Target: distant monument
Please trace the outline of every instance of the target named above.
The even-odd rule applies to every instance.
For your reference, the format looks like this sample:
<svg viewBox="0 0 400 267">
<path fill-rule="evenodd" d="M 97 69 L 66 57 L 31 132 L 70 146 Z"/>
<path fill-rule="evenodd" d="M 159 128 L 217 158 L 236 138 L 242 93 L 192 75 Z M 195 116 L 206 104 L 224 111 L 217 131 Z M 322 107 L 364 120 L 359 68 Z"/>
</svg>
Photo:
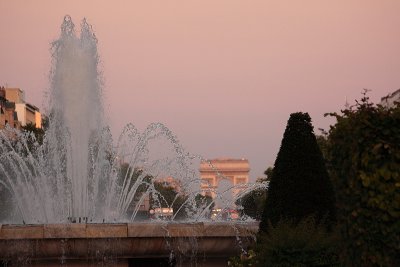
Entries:
<svg viewBox="0 0 400 267">
<path fill-rule="evenodd" d="M 229 190 L 225 193 L 230 194 L 230 199 L 235 199 L 238 193 L 245 189 L 246 189 L 246 185 L 249 181 L 249 170 L 250 172 L 249 161 L 246 159 L 219 158 L 206 161 L 202 162 L 200 165 L 200 174 L 202 182 L 201 185 L 202 194 L 208 196 L 212 197 L 214 200 L 220 189 L 224 190 L 222 191 Z M 220 188 L 222 187 L 226 187 L 229 185 L 232 189 L 228 190 L 228 188 Z M 216 201 L 217 209 L 221 204 L 217 201 Z"/>
</svg>

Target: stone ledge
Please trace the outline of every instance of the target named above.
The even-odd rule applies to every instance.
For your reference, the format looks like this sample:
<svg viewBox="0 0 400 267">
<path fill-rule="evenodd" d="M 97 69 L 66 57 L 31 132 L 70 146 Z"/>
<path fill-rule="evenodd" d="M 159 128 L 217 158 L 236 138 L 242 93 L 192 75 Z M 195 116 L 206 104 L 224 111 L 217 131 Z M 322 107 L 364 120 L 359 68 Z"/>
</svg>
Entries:
<svg viewBox="0 0 400 267">
<path fill-rule="evenodd" d="M 246 224 L 237 224 L 229 223 L 231 224 L 221 223 L 206 223 L 205 222 L 204 227 L 203 235 L 206 236 L 212 237 L 213 236 L 217 237 L 240 236 L 238 237 L 245 236 L 250 236 L 256 234 L 258 230 L 258 224 L 252 224 L 254 223 Z"/>
<path fill-rule="evenodd" d="M 204 223 L 181 223 L 177 224 L 168 224 L 167 226 L 168 236 L 171 237 L 202 237 L 204 234 Z"/>
<path fill-rule="evenodd" d="M 128 237 L 128 229 L 127 224 L 86 224 L 86 238 L 119 238 Z"/>
<path fill-rule="evenodd" d="M 50 224 L 44 225 L 44 238 L 86 238 L 86 224 L 79 224 L 71 223 L 69 224 Z"/>
<path fill-rule="evenodd" d="M 43 239 L 44 237 L 43 225 L 3 225 L 0 229 L 0 240 L 3 239 L 7 240 L 18 239 Z"/>
<path fill-rule="evenodd" d="M 156 223 L 131 223 L 127 225 L 128 229 L 128 237 L 165 237 L 167 233 L 166 228 L 166 224 Z"/>
<path fill-rule="evenodd" d="M 0 240 L 23 239 L 57 239 L 64 238 L 69 239 L 92 238 L 114 238 L 137 237 L 207 237 L 253 236 L 258 230 L 258 223 L 225 223 L 221 222 L 193 223 L 156 223 L 152 222 L 146 223 L 139 223 L 105 224 L 57 224 L 35 225 L 0 225 Z"/>
<path fill-rule="evenodd" d="M 123 259 L 147 256 L 145 257 L 168 257 L 173 250 L 176 255 L 208 255 L 206 257 L 227 258 L 240 253 L 241 249 L 254 242 L 254 235 L 257 231 L 257 224 L 251 223 L 234 222 L 204 223 L 150 223 L 118 224 L 60 224 L 38 225 L 0 225 L 0 260 L 17 260 L 22 257 L 28 256 L 35 260 L 58 260 L 62 257 L 69 259 L 97 260 L 101 257 L 110 257 L 114 259 Z"/>
</svg>

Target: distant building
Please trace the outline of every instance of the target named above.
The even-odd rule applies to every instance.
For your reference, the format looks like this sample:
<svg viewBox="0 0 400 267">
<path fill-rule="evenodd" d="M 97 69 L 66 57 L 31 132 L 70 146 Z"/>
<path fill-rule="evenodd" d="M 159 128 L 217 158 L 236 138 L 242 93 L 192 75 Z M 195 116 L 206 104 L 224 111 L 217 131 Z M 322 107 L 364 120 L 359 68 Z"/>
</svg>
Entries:
<svg viewBox="0 0 400 267">
<path fill-rule="evenodd" d="M 14 102 L 11 102 L 6 99 L 6 92 L 4 88 L 0 86 L 0 129 L 4 129 L 7 124 L 10 127 L 19 129 L 20 127 L 20 123 L 18 120 L 18 118 Z"/>
<path fill-rule="evenodd" d="M 6 88 L 2 87 L 0 95 L 3 94 L 5 99 L 9 102 L 13 103 L 14 109 L 17 115 L 18 116 L 14 116 L 14 124 L 9 123 L 11 127 L 16 127 L 16 121 L 21 126 L 25 126 L 30 123 L 35 125 L 37 129 L 42 127 L 42 120 L 40 110 L 35 106 L 31 104 L 25 102 L 25 96 L 24 91 L 19 88 Z"/>
<path fill-rule="evenodd" d="M 238 193 L 246 188 L 246 185 L 249 181 L 249 173 L 250 169 L 248 159 L 243 159 L 220 158 L 218 159 L 214 159 L 209 161 L 201 162 L 200 169 L 200 174 L 202 181 L 201 186 L 202 194 L 210 196 L 214 198 L 222 181 L 228 181 L 231 185 L 233 187 L 232 192 L 232 197 L 235 197 Z"/>
<path fill-rule="evenodd" d="M 380 104 L 385 107 L 390 108 L 394 107 L 395 106 L 395 102 L 400 102 L 400 88 L 392 93 L 386 96 L 381 98 L 381 102 Z"/>
<path fill-rule="evenodd" d="M 25 103 L 25 95 L 23 91 L 19 88 L 3 88 L 5 92 L 5 98 L 9 101 L 17 104 L 20 103 Z"/>
<path fill-rule="evenodd" d="M 22 126 L 26 126 L 28 124 L 32 124 L 36 125 L 36 128 L 41 128 L 41 115 L 39 110 L 37 107 L 27 103 L 16 103 L 15 105 L 16 107 L 16 111 L 18 115 L 18 118 L 21 123 Z"/>
</svg>

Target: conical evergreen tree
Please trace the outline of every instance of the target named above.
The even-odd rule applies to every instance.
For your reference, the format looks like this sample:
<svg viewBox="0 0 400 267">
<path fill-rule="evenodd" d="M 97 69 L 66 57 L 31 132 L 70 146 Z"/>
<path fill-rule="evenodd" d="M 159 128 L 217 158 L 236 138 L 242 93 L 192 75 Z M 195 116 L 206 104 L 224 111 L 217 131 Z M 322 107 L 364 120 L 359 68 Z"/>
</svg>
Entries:
<svg viewBox="0 0 400 267">
<path fill-rule="evenodd" d="M 335 220 L 335 201 L 333 189 L 325 165 L 322 154 L 318 145 L 314 134 L 310 116 L 306 113 L 299 112 L 291 114 L 285 131 L 279 152 L 276 159 L 273 173 L 269 185 L 268 196 L 260 224 L 260 232 L 267 232 L 268 222 L 275 226 L 281 219 L 290 220 L 296 223 L 309 216 L 315 216 L 317 223 L 323 219 L 328 223 Z"/>
</svg>

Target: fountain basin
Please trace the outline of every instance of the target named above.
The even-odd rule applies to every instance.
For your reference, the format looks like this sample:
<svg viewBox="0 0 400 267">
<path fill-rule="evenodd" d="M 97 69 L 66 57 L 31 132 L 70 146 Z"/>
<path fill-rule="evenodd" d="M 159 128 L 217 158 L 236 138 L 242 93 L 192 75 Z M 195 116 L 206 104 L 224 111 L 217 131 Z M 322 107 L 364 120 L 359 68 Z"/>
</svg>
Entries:
<svg viewBox="0 0 400 267">
<path fill-rule="evenodd" d="M 76 262 L 80 267 L 79 262 L 113 262 L 122 266 L 128 266 L 128 259 L 141 258 L 168 258 L 172 255 L 183 263 L 195 259 L 206 266 L 208 262 L 225 262 L 230 257 L 238 254 L 254 242 L 254 236 L 258 229 L 258 223 L 213 223 L 169 223 L 133 223 L 99 224 L 55 224 L 33 225 L 0 225 L 0 259 L 13 265 L 23 261 L 33 263 L 40 262 L 44 267 L 45 263 Z"/>
</svg>

